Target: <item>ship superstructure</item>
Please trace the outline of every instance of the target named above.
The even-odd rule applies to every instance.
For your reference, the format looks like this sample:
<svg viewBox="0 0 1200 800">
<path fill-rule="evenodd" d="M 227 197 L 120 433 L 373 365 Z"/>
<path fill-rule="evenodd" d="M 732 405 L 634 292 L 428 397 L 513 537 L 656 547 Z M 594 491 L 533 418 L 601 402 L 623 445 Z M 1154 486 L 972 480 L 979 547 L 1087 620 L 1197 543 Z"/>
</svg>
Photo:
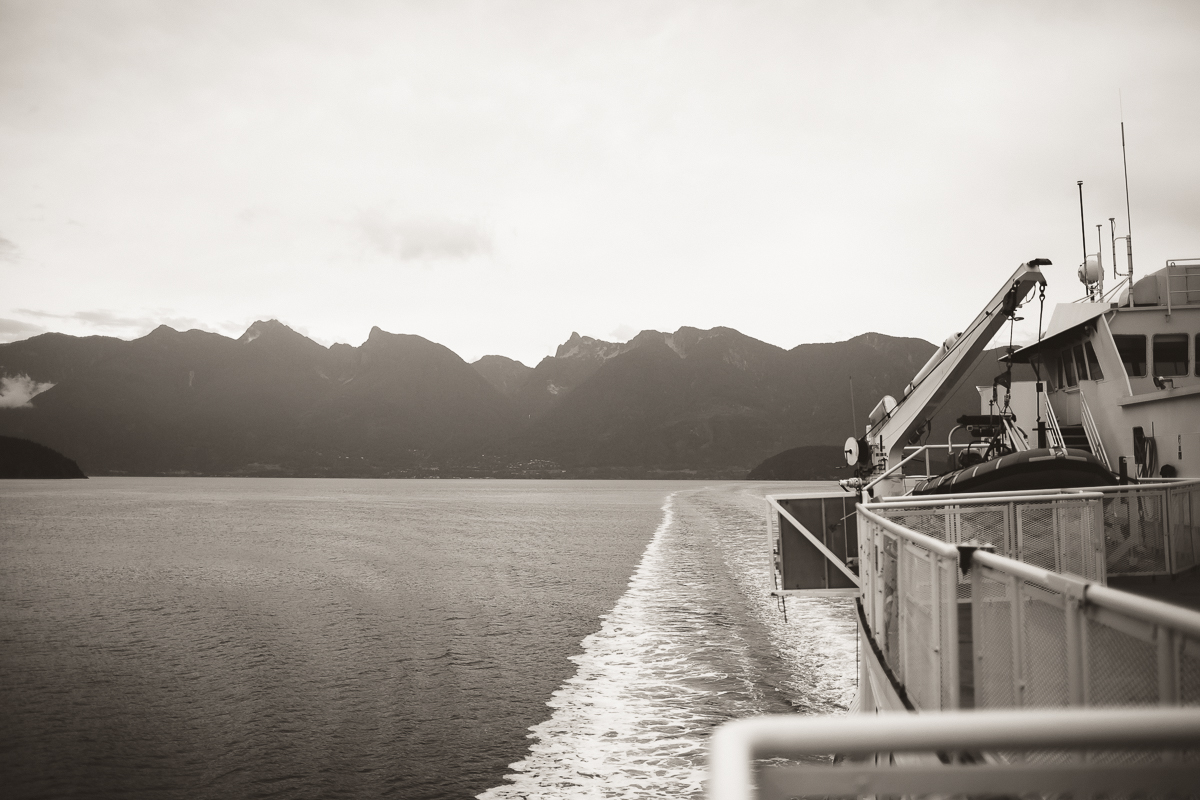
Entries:
<svg viewBox="0 0 1200 800">
<path fill-rule="evenodd" d="M 1107 793 L 1196 794 L 1200 783 L 1200 698 L 1200 611 L 1171 600 L 1169 589 L 1194 581 L 1200 562 L 1200 259 L 1173 260 L 1115 295 L 1102 293 L 1095 259 L 1079 268 L 1088 294 L 1082 302 L 1060 305 L 1037 342 L 1008 354 L 1007 364 L 1030 363 L 1038 379 L 1016 383 L 1003 363 L 994 385 L 979 388 L 981 413 L 962 418 L 948 443 L 918 443 L 934 413 L 965 377 L 988 341 L 1023 303 L 1044 299 L 1044 258 L 1022 264 L 966 329 L 947 340 L 897 399 L 886 397 L 871 412 L 863 436 L 847 440 L 846 455 L 857 477 L 843 482 L 843 491 L 770 496 L 766 503 L 776 596 L 852 596 L 859 624 L 859 693 L 849 719 L 824 721 L 798 715 L 733 722 L 714 738 L 712 798 L 898 794 Z M 763 758 L 805 759 L 821 753 L 845 756 L 837 767 L 753 762 Z M 1108 585 L 1155 580 L 1150 593 Z"/>
</svg>

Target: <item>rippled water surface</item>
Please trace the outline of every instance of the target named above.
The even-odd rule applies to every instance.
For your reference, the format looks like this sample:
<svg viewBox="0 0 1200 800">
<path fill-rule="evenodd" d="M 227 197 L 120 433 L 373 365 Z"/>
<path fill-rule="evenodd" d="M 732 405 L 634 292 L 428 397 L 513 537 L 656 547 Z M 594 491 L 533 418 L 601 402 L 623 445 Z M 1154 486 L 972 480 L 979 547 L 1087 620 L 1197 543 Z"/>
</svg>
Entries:
<svg viewBox="0 0 1200 800">
<path fill-rule="evenodd" d="M 721 720 L 763 711 L 838 710 L 851 698 L 854 660 L 853 617 L 839 601 L 789 601 L 788 624 L 768 597 L 761 497 L 767 485 L 640 482 L 254 480 L 250 479 L 95 479 L 84 482 L 0 482 L 0 775 L 15 796 L 318 797 L 655 797 L 696 795 L 701 788 L 704 737 Z"/>
</svg>

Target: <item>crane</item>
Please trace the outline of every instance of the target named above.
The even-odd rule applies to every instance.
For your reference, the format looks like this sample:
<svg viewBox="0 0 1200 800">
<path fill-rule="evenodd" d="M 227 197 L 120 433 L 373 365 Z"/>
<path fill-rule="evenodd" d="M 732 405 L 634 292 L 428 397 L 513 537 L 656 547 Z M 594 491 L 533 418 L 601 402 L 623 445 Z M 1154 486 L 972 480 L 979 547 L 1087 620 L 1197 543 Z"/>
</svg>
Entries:
<svg viewBox="0 0 1200 800">
<path fill-rule="evenodd" d="M 911 435 L 927 424 L 967 376 L 987 344 L 1016 310 L 1036 285 L 1046 286 L 1046 280 L 1039 267 L 1052 264 L 1048 259 L 1036 258 L 1022 264 L 963 332 L 947 339 L 907 386 L 901 401 L 886 395 L 871 413 L 866 434 L 860 439 L 848 439 L 845 450 L 850 465 L 858 465 L 874 482 L 873 493 L 876 497 L 903 494 L 903 479 L 897 468 L 903 459 L 903 450 Z M 841 482 L 847 487 L 862 488 L 866 485 L 861 478 Z"/>
</svg>

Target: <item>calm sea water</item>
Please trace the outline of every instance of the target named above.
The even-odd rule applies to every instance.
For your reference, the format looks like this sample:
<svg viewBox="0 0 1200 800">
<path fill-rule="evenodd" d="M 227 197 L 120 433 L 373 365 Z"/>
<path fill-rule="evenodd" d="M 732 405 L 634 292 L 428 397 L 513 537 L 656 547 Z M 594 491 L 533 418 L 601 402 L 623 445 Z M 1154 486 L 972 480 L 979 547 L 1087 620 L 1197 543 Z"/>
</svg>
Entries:
<svg viewBox="0 0 1200 800">
<path fill-rule="evenodd" d="M 849 703 L 854 681 L 853 617 L 843 601 L 790 601 L 787 624 L 769 597 L 760 484 L 683 482 L 403 481 L 109 478 L 77 482 L 0 482 L 0 770 L 7 797 L 363 797 L 446 798 L 687 797 L 702 791 L 704 742 L 715 723 L 754 712 L 836 711 Z"/>
</svg>

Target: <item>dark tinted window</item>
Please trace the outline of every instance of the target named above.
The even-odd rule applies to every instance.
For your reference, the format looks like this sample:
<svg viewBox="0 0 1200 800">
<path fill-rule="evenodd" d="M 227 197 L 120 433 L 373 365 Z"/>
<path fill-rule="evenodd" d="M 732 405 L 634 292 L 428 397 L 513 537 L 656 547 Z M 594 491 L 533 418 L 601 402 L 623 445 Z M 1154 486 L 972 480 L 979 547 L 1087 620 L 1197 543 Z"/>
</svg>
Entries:
<svg viewBox="0 0 1200 800">
<path fill-rule="evenodd" d="M 1103 372 L 1099 364 L 1097 356 L 1093 348 L 1091 341 L 1085 341 L 1084 346 L 1086 354 L 1089 373 L 1092 380 L 1104 380 Z"/>
<path fill-rule="evenodd" d="M 1060 355 L 1066 387 L 1073 387 L 1077 385 L 1077 378 L 1073 360 L 1070 350 L 1065 350 Z"/>
<path fill-rule="evenodd" d="M 1059 385 L 1056 370 L 1057 365 L 1053 357 L 1039 356 L 1038 359 L 1039 370 L 1043 380 L 1046 382 L 1048 390 L 1052 390 L 1057 389 Z"/>
<path fill-rule="evenodd" d="M 1189 337 L 1185 334 L 1160 334 L 1153 337 L 1154 372 L 1155 376 L 1179 376 L 1188 374 L 1188 341 Z"/>
<path fill-rule="evenodd" d="M 1078 374 L 1079 380 L 1084 380 L 1088 379 L 1088 375 L 1082 345 L 1078 344 L 1073 346 L 1072 351 Z"/>
<path fill-rule="evenodd" d="M 1114 335 L 1114 340 L 1127 374 L 1132 377 L 1141 377 L 1146 375 L 1146 340 L 1144 335 Z"/>
</svg>

